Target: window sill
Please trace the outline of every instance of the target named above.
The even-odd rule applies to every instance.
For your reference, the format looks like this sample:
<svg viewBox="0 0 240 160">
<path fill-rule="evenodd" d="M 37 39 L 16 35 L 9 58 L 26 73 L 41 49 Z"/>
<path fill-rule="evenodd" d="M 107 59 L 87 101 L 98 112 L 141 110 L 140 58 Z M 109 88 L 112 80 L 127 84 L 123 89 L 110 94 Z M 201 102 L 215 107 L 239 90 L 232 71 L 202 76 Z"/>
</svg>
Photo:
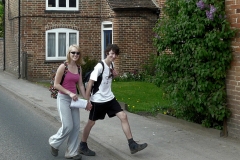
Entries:
<svg viewBox="0 0 240 160">
<path fill-rule="evenodd" d="M 46 10 L 43 12 L 48 13 L 80 13 L 80 11 L 78 10 Z"/>
<path fill-rule="evenodd" d="M 50 63 L 60 63 L 61 61 L 61 63 L 65 61 L 66 60 L 45 60 L 44 62 L 45 64 Z"/>
</svg>

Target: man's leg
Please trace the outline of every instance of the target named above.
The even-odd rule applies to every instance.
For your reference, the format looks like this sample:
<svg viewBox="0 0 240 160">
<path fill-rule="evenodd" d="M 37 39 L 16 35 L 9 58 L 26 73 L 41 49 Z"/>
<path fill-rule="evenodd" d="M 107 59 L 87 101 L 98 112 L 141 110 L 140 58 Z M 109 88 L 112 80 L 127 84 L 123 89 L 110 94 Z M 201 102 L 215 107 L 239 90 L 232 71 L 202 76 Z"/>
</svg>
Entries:
<svg viewBox="0 0 240 160">
<path fill-rule="evenodd" d="M 89 136 L 91 130 L 95 123 L 95 121 L 89 120 L 88 121 L 85 127 L 84 128 L 82 138 L 80 143 L 79 152 L 84 155 L 89 156 L 95 156 L 96 153 L 88 148 L 87 144 L 87 140 Z"/>
<path fill-rule="evenodd" d="M 95 121 L 89 120 L 88 121 L 85 127 L 84 128 L 82 137 L 81 141 L 83 142 L 87 142 L 87 140 L 89 136 L 91 130 L 95 123 Z"/>
<path fill-rule="evenodd" d="M 122 128 L 125 134 L 127 139 L 131 139 L 132 137 L 132 135 L 130 127 L 127 116 L 125 112 L 121 111 L 122 112 L 118 112 L 116 115 L 121 121 Z"/>
<path fill-rule="evenodd" d="M 125 112 L 121 111 L 122 112 L 118 112 L 116 115 L 121 121 L 122 128 L 125 134 L 127 139 L 128 139 L 129 147 L 132 155 L 133 154 L 137 152 L 142 150 L 147 147 L 147 143 L 139 144 L 138 144 L 133 140 L 131 131 L 127 116 Z"/>
</svg>

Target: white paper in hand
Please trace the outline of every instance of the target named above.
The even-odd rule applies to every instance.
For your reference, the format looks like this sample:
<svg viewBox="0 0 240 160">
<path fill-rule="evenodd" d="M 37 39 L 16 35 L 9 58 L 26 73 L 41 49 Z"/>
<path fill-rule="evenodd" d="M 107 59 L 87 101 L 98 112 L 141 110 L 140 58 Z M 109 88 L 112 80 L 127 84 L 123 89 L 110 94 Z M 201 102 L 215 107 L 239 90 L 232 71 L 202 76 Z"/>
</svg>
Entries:
<svg viewBox="0 0 240 160">
<path fill-rule="evenodd" d="M 85 109 L 87 105 L 87 100 L 81 99 L 79 97 L 77 101 L 73 101 L 72 99 L 70 106 L 70 107 L 77 108 L 81 108 Z"/>
</svg>

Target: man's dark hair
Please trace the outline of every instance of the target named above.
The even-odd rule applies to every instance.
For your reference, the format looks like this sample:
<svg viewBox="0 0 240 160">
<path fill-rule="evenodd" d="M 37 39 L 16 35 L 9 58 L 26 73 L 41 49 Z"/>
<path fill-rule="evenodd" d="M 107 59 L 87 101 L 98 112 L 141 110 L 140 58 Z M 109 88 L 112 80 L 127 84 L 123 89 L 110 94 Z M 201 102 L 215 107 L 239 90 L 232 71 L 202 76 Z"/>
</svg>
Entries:
<svg viewBox="0 0 240 160">
<path fill-rule="evenodd" d="M 111 50 L 117 55 L 119 55 L 119 47 L 115 44 L 110 44 L 106 47 L 105 51 L 105 55 L 106 53 L 108 55 Z"/>
</svg>

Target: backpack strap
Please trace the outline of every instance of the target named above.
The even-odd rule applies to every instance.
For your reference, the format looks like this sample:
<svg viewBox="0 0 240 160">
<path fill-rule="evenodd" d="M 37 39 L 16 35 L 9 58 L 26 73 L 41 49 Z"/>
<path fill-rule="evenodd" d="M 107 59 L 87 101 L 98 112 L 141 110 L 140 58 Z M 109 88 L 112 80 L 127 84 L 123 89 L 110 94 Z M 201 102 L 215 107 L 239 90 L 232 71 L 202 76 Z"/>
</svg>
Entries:
<svg viewBox="0 0 240 160">
<path fill-rule="evenodd" d="M 98 62 L 101 63 L 103 67 L 103 69 L 100 75 L 98 76 L 102 76 L 104 70 L 104 66 L 103 61 Z M 114 69 L 113 62 L 111 62 L 112 69 Z"/>
<path fill-rule="evenodd" d="M 77 65 L 78 69 L 78 73 L 80 76 L 80 71 L 81 69 L 79 65 Z"/>
<path fill-rule="evenodd" d="M 98 76 L 97 81 L 95 81 L 91 90 L 92 94 L 95 94 L 99 89 L 99 87 L 102 81 L 102 75 L 104 71 L 104 65 L 103 61 L 98 62 L 101 63 L 101 64 L 103 68 L 101 74 Z"/>
<path fill-rule="evenodd" d="M 63 81 L 68 70 L 68 65 L 66 61 L 64 63 L 65 66 L 64 73 L 61 80 L 60 84 L 62 85 Z"/>
<path fill-rule="evenodd" d="M 78 73 L 80 76 L 80 67 L 81 66 L 77 65 L 78 69 Z M 77 94 L 81 93 L 79 91 L 79 89 L 77 85 L 76 84 Z"/>
<path fill-rule="evenodd" d="M 101 74 L 98 76 L 102 76 L 104 70 L 104 66 L 103 61 L 98 62 L 101 63 L 103 68 Z"/>
<path fill-rule="evenodd" d="M 114 69 L 113 62 L 111 62 L 112 69 Z"/>
</svg>

